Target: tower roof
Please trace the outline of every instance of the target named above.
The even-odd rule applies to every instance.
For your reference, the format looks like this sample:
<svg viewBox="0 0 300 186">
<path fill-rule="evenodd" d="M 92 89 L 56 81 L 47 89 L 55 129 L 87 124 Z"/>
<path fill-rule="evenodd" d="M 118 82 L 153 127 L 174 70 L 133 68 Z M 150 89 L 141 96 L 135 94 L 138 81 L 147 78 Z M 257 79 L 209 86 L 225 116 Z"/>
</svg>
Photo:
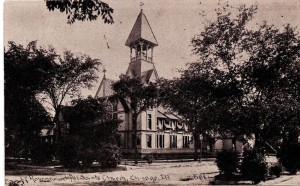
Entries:
<svg viewBox="0 0 300 186">
<path fill-rule="evenodd" d="M 152 30 L 148 21 L 141 8 L 141 11 L 137 18 L 137 19 L 134 25 L 126 42 L 125 45 L 128 46 L 132 43 L 141 39 L 143 39 L 155 45 L 158 45 L 157 41 Z"/>
</svg>

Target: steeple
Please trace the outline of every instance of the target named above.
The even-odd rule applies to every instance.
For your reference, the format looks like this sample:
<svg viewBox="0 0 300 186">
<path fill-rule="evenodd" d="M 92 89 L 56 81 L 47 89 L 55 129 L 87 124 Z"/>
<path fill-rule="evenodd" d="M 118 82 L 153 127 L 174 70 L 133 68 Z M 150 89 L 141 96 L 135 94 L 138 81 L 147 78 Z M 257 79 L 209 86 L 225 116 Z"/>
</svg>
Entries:
<svg viewBox="0 0 300 186">
<path fill-rule="evenodd" d="M 143 82 L 147 83 L 154 80 L 158 77 L 153 61 L 153 51 L 154 47 L 158 46 L 158 43 L 156 39 L 149 23 L 144 13 L 142 8 L 131 31 L 125 45 L 130 48 L 130 63 L 126 74 L 130 76 L 141 77 Z"/>
<path fill-rule="evenodd" d="M 111 87 L 112 83 L 114 83 L 114 80 L 113 80 L 106 78 L 106 69 L 103 69 L 103 72 L 104 74 L 101 82 L 96 93 L 95 98 L 106 97 L 110 96 L 114 94 L 114 92 Z"/>
<path fill-rule="evenodd" d="M 137 18 L 135 23 L 125 44 L 126 46 L 130 46 L 135 43 L 139 41 L 143 40 L 149 44 L 155 46 L 159 45 L 158 44 L 153 32 L 147 19 L 143 12 L 143 9 L 141 9 L 140 13 Z"/>
</svg>

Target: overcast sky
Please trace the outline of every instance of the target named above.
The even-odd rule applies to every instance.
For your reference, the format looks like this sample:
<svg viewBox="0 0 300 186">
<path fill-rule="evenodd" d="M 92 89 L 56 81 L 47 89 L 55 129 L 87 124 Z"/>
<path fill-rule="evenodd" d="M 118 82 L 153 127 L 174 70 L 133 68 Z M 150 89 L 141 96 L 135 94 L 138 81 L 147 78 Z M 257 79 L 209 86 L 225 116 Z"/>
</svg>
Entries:
<svg viewBox="0 0 300 186">
<path fill-rule="evenodd" d="M 6 1 L 4 5 L 4 46 L 9 41 L 14 41 L 17 43 L 25 45 L 32 40 L 38 40 L 38 44 L 44 46 L 51 45 L 60 53 L 66 49 L 78 53 L 86 54 L 92 57 L 101 59 L 106 71 L 107 77 L 117 79 L 121 73 L 125 73 L 129 62 L 129 48 L 125 46 L 125 42 L 140 11 L 140 0 L 105 0 L 114 10 L 113 16 L 115 23 L 111 25 L 109 24 L 104 24 L 102 20 L 82 22 L 78 21 L 71 25 L 67 24 L 67 18 L 65 14 L 58 11 L 49 12 L 43 0 L 37 1 L 22 1 Z M 195 34 L 200 33 L 203 28 L 204 18 L 199 14 L 204 10 L 207 14 L 206 19 L 215 20 L 214 10 L 217 6 L 217 1 L 212 0 L 208 1 L 200 0 L 144 0 L 143 10 L 150 24 L 158 42 L 159 46 L 154 49 L 154 62 L 159 75 L 162 77 L 171 78 L 178 75 L 176 69 L 185 68 L 185 63 L 193 61 L 196 57 L 192 55 L 190 44 L 191 39 Z M 264 20 L 279 27 L 285 24 L 289 23 L 300 28 L 300 0 L 285 0 L 253 1 L 243 1 L 246 5 L 258 4 L 258 11 L 253 21 L 252 25 L 261 24 Z M 99 81 L 92 90 L 84 92 L 85 96 L 89 94 L 94 96 L 103 74 L 101 69 L 99 73 Z M 233 5 L 238 5 L 238 1 L 228 1 Z M 108 49 L 106 42 L 110 46 Z"/>
</svg>

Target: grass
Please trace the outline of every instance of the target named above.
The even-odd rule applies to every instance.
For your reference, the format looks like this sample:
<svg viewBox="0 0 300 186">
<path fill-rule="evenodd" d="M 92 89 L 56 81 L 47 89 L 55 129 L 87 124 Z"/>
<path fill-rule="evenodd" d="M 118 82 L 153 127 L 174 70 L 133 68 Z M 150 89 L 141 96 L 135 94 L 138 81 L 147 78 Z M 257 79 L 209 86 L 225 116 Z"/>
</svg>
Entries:
<svg viewBox="0 0 300 186">
<path fill-rule="evenodd" d="M 57 167 L 41 166 L 26 164 L 19 164 L 11 162 L 5 164 L 5 175 L 57 175 L 58 172 L 64 172 L 83 173 L 106 172 L 121 171 L 125 171 L 128 169 L 125 167 L 121 167 L 119 166 L 115 168 L 102 168 L 98 166 L 93 166 L 90 168 L 73 168 Z"/>
<path fill-rule="evenodd" d="M 49 168 L 44 166 L 38 166 L 24 165 L 20 165 L 13 163 L 6 163 L 5 166 L 5 175 L 56 175 L 56 174 L 55 170 Z"/>
<path fill-rule="evenodd" d="M 5 170 L 5 175 L 50 175 L 52 176 L 57 175 L 55 171 L 54 170 L 40 169 L 28 169 L 26 170 Z"/>
<path fill-rule="evenodd" d="M 83 173 L 87 173 L 102 172 L 106 172 L 121 171 L 125 171 L 128 169 L 125 167 L 121 167 L 119 166 L 115 168 L 102 168 L 99 166 L 93 166 L 90 168 L 70 168 L 60 167 L 56 167 L 54 170 L 58 172 L 68 172 Z"/>
</svg>

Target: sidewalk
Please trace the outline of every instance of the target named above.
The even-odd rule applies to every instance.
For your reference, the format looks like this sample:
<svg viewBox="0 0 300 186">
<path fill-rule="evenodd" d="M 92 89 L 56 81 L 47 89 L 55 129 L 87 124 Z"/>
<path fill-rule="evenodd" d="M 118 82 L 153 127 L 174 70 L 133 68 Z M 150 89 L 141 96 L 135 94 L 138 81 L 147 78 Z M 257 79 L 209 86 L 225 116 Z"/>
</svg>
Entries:
<svg viewBox="0 0 300 186">
<path fill-rule="evenodd" d="M 281 175 L 280 177 L 273 180 L 269 180 L 265 182 L 261 182 L 260 186 L 261 185 L 300 185 L 300 174 L 298 171 L 297 175 Z"/>
</svg>

